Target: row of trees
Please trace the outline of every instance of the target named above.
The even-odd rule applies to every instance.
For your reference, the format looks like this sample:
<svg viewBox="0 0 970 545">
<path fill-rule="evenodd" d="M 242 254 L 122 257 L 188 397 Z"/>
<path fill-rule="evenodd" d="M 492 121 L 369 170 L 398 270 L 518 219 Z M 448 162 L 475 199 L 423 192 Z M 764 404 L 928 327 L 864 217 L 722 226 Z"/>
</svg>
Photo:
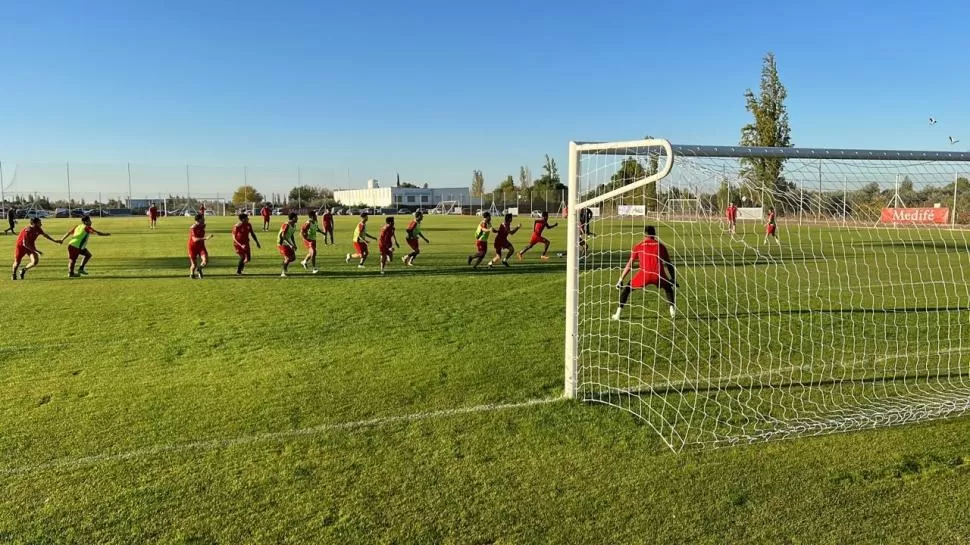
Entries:
<svg viewBox="0 0 970 545">
<path fill-rule="evenodd" d="M 565 191 L 566 187 L 562 182 L 556 161 L 547 154 L 543 168 L 543 173 L 540 178 L 533 180 L 531 170 L 526 166 L 521 166 L 517 182 L 513 174 L 506 175 L 502 180 L 492 191 L 486 192 L 484 173 L 480 170 L 473 170 L 470 192 L 473 199 L 499 199 L 510 194 L 514 194 L 528 199 L 533 195 L 543 196 L 551 192 Z"/>
<path fill-rule="evenodd" d="M 334 198 L 333 191 L 327 188 L 317 187 L 309 185 L 301 185 L 292 188 L 286 196 L 280 195 L 273 195 L 270 200 L 277 204 L 306 208 L 315 208 L 336 206 L 340 204 Z M 263 203 L 268 199 L 254 187 L 250 185 L 242 185 L 235 190 L 232 196 L 232 204 L 239 206 L 254 203 Z"/>
</svg>

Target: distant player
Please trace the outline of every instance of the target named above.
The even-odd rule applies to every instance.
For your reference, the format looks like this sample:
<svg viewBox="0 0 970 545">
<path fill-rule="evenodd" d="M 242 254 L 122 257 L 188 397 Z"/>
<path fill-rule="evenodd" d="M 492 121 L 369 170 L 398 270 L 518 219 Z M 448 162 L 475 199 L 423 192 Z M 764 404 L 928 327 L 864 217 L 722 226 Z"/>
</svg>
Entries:
<svg viewBox="0 0 970 545">
<path fill-rule="evenodd" d="M 105 232 L 101 232 L 93 228 L 91 218 L 86 215 L 81 217 L 81 224 L 70 230 L 60 239 L 61 244 L 65 240 L 69 238 L 68 246 L 69 262 L 69 277 L 76 277 L 88 274 L 85 268 L 87 264 L 93 256 L 87 248 L 88 241 L 91 234 L 102 236 L 110 236 L 110 233 Z M 76 259 L 83 255 L 83 259 L 75 274 Z"/>
<path fill-rule="evenodd" d="M 270 231 L 270 226 L 272 211 L 268 203 L 261 208 L 260 212 L 263 222 L 263 231 Z"/>
<path fill-rule="evenodd" d="M 195 223 L 190 227 L 188 243 L 187 247 L 190 264 L 190 278 L 195 279 L 202 279 L 204 275 L 203 270 L 208 265 L 208 255 L 205 242 L 213 237 L 210 235 L 206 235 L 206 224 L 204 214 L 200 213 L 194 216 Z"/>
<path fill-rule="evenodd" d="M 765 238 L 762 244 L 767 244 L 769 237 L 773 237 L 776 243 L 780 246 L 780 239 L 778 238 L 777 231 L 776 214 L 774 208 L 770 207 L 768 212 L 765 229 Z"/>
<path fill-rule="evenodd" d="M 61 244 L 63 242 L 54 239 L 47 234 L 42 228 L 42 222 L 40 218 L 34 217 L 29 220 L 29 225 L 22 230 L 17 239 L 15 246 L 13 267 L 12 268 L 12 280 L 18 280 L 18 270 L 24 257 L 30 256 L 30 262 L 19 270 L 19 279 L 23 280 L 28 270 L 31 269 L 39 264 L 39 257 L 42 253 L 36 249 L 36 239 L 41 236 L 55 243 Z"/>
<path fill-rule="evenodd" d="M 476 253 L 467 257 L 467 265 L 472 265 L 472 260 L 476 261 L 472 268 L 477 268 L 487 253 L 487 248 L 488 238 L 491 233 L 491 216 L 490 212 L 484 212 L 482 220 L 478 226 L 475 233 Z"/>
<path fill-rule="evenodd" d="M 411 220 L 406 229 L 406 242 L 412 250 L 401 259 L 406 266 L 414 266 L 414 260 L 420 253 L 420 240 L 424 240 L 424 242 L 430 244 L 430 241 L 424 236 L 421 228 L 421 224 L 425 215 L 419 210 L 414 213 L 414 218 Z"/>
<path fill-rule="evenodd" d="M 380 256 L 380 273 L 385 275 L 385 267 L 393 258 L 393 253 L 392 242 L 395 247 L 400 248 L 395 232 L 394 216 L 388 216 L 379 234 L 378 241 Z"/>
<path fill-rule="evenodd" d="M 16 222 L 17 208 L 12 207 L 7 210 L 6 217 L 8 224 L 8 228 L 2 233 L 6 234 L 9 233 L 12 235 L 16 234 L 15 227 L 16 229 Z"/>
<path fill-rule="evenodd" d="M 322 218 L 323 222 L 323 227 L 324 243 L 332 245 L 334 244 L 334 231 L 333 216 L 330 208 L 325 208 Z"/>
<path fill-rule="evenodd" d="M 353 241 L 354 253 L 346 255 L 346 262 L 349 263 L 351 259 L 360 259 L 358 268 L 363 268 L 369 253 L 367 239 L 378 240 L 366 232 L 366 224 L 368 220 L 368 215 L 365 211 L 360 214 L 360 221 L 354 230 Z"/>
<path fill-rule="evenodd" d="M 585 233 L 586 235 L 591 237 L 593 234 L 590 229 L 590 224 L 592 220 L 593 216 L 593 211 L 589 208 L 583 208 L 580 212 L 580 216 L 581 232 Z"/>
<path fill-rule="evenodd" d="M 619 306 L 611 318 L 618 321 L 633 289 L 642 289 L 650 285 L 656 286 L 663 290 L 669 305 L 669 311 L 672 318 L 676 316 L 675 297 L 674 289 L 677 285 L 675 279 L 675 270 L 665 246 L 656 239 L 656 229 L 652 225 L 645 228 L 645 238 L 633 247 L 631 255 L 617 283 L 617 288 L 621 290 Z M 639 263 L 639 269 L 634 275 L 630 283 L 624 284 L 625 279 L 631 271 L 635 261 Z"/>
<path fill-rule="evenodd" d="M 150 229 L 155 231 L 159 213 L 157 208 L 154 202 L 151 202 L 148 210 L 148 214 L 150 221 Z"/>
<path fill-rule="evenodd" d="M 579 260 L 581 261 L 584 260 L 588 252 L 587 235 L 584 227 L 581 222 L 578 227 L 578 243 L 580 250 Z"/>
<path fill-rule="evenodd" d="M 201 203 L 199 210 L 199 214 L 205 215 L 207 209 L 205 203 Z"/>
<path fill-rule="evenodd" d="M 735 235 L 736 231 L 737 214 L 738 210 L 737 206 L 732 202 L 728 206 L 726 210 L 726 215 L 728 223 L 729 228 L 729 232 L 732 236 Z"/>
<path fill-rule="evenodd" d="M 549 224 L 548 219 L 548 212 L 544 211 L 541 214 L 541 218 L 535 221 L 533 231 L 529 245 L 517 254 L 517 258 L 521 260 L 526 252 L 536 245 L 540 243 L 544 244 L 543 252 L 539 258 L 543 260 L 548 260 L 547 252 L 550 244 L 549 240 L 542 236 L 545 229 L 551 229 L 557 227 L 559 223 L 553 224 Z"/>
<path fill-rule="evenodd" d="M 251 260 L 251 256 L 250 237 L 255 243 L 257 248 L 261 248 L 260 244 L 256 236 L 247 214 L 243 213 L 238 215 L 239 222 L 232 227 L 232 235 L 235 253 L 239 256 L 236 275 L 241 276 L 244 268 Z"/>
<path fill-rule="evenodd" d="M 489 262 L 488 266 L 493 267 L 496 262 L 500 261 L 504 266 L 509 267 L 509 260 L 514 253 L 514 248 L 509 240 L 509 236 L 513 235 L 521 228 L 520 224 L 513 228 L 511 224 L 513 218 L 513 214 L 506 214 L 503 221 L 497 229 L 491 229 L 496 235 L 493 245 L 495 251 L 495 255 Z M 507 252 L 503 259 L 502 252 L 504 250 Z"/>
<path fill-rule="evenodd" d="M 312 265 L 312 274 L 317 274 L 319 271 L 316 264 L 317 248 L 317 233 L 322 232 L 318 224 L 316 211 L 310 210 L 308 214 L 308 219 L 302 226 L 300 231 L 305 247 L 308 252 L 306 256 L 301 262 L 302 267 L 307 271 L 308 265 Z"/>
<path fill-rule="evenodd" d="M 296 253 L 295 233 L 298 216 L 295 212 L 288 215 L 287 221 L 282 223 L 278 235 L 278 250 L 283 259 L 282 266 L 281 277 L 287 277 L 288 267 L 296 258 Z"/>
</svg>

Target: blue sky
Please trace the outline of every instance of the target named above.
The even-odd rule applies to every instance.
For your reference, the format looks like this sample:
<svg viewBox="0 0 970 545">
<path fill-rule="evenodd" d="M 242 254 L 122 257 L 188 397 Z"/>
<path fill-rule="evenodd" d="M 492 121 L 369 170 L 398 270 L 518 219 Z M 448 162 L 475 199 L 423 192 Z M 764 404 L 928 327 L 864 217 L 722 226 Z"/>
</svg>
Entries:
<svg viewBox="0 0 970 545">
<path fill-rule="evenodd" d="M 747 117 L 742 92 L 758 85 L 762 55 L 773 50 L 786 88 L 795 145 L 818 147 L 949 149 L 948 134 L 970 142 L 970 44 L 964 27 L 970 13 L 970 3 L 802 2 L 476 2 L 373 2 L 6 2 L 0 39 L 0 159 L 9 178 L 12 163 L 57 162 L 294 166 L 316 167 L 331 186 L 361 186 L 367 178 L 427 181 L 436 186 L 468 186 L 473 168 L 485 171 L 488 187 L 527 164 L 537 176 L 545 153 L 555 156 L 564 170 L 568 140 L 630 139 L 649 134 L 685 144 L 734 144 Z M 263 192 L 283 190 L 269 181 Z M 927 125 L 930 114 L 940 120 L 936 127 Z"/>
</svg>

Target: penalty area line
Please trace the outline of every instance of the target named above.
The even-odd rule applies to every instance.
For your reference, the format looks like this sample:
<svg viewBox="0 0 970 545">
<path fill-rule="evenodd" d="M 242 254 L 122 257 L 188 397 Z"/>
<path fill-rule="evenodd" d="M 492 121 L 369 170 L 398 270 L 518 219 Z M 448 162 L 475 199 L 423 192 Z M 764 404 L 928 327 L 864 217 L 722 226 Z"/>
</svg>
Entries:
<svg viewBox="0 0 970 545">
<path fill-rule="evenodd" d="M 228 448 L 243 445 L 325 434 L 331 432 L 376 427 L 399 423 L 406 423 L 471 414 L 524 408 L 562 401 L 562 396 L 553 398 L 538 398 L 516 403 L 499 403 L 432 411 L 338 423 L 324 424 L 306 428 L 275 432 L 267 432 L 229 438 L 151 446 L 125 452 L 62 459 L 30 466 L 12 467 L 0 469 L 0 475 L 16 475 L 54 470 L 70 469 L 85 466 L 150 457 L 164 454 L 191 451 L 204 451 Z"/>
</svg>

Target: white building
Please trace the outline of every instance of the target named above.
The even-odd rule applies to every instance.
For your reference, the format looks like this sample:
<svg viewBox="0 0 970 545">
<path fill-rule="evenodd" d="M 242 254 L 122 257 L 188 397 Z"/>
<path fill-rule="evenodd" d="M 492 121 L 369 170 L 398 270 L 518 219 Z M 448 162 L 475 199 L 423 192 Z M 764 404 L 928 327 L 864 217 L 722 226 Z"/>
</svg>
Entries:
<svg viewBox="0 0 970 545">
<path fill-rule="evenodd" d="M 403 208 L 413 209 L 420 208 L 428 209 L 433 208 L 441 201 L 458 201 L 459 206 L 467 207 L 470 203 L 470 188 L 415 188 L 393 187 L 380 187 L 376 180 L 369 180 L 367 189 L 358 189 L 338 190 L 334 191 L 334 199 L 346 206 L 354 206 L 363 205 L 370 207 L 390 208 L 394 209 Z"/>
</svg>

